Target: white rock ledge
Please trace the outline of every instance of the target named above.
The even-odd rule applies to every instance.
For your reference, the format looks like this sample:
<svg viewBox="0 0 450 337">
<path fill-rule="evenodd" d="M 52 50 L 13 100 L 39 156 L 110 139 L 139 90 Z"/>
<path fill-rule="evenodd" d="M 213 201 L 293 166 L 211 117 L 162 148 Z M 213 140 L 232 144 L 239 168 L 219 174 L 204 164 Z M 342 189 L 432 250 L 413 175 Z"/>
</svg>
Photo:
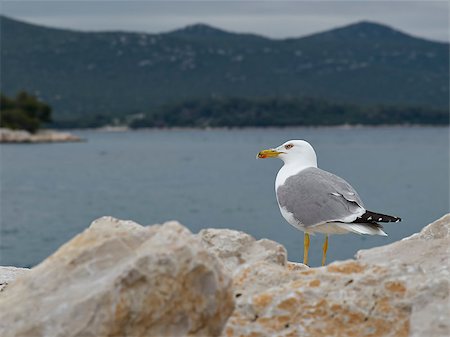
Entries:
<svg viewBox="0 0 450 337">
<path fill-rule="evenodd" d="M 195 236 L 177 222 L 144 227 L 132 222 L 106 217 L 94 221 L 89 228 L 64 245 L 39 265 L 29 270 L 6 267 L 0 268 L 0 285 L 10 284 L 0 293 L 0 336 L 281 336 L 420 336 L 447 337 L 450 330 L 449 278 L 450 213 L 410 237 L 388 245 L 358 252 L 355 260 L 339 261 L 322 268 L 309 268 L 303 264 L 288 262 L 285 247 L 271 240 L 257 240 L 245 233 L 226 229 L 205 229 Z"/>
<path fill-rule="evenodd" d="M 0 292 L 4 290 L 5 289 L 7 285 L 17 278 L 17 277 L 26 272 L 30 270 L 28 268 L 24 268 L 8 267 L 0 266 Z"/>
<path fill-rule="evenodd" d="M 66 142 L 79 142 L 84 140 L 72 134 L 66 132 L 62 132 L 50 130 L 43 130 L 39 131 L 35 134 L 32 134 L 27 131 L 23 130 L 12 130 L 8 129 L 0 128 L 0 143 L 43 143 Z"/>
</svg>

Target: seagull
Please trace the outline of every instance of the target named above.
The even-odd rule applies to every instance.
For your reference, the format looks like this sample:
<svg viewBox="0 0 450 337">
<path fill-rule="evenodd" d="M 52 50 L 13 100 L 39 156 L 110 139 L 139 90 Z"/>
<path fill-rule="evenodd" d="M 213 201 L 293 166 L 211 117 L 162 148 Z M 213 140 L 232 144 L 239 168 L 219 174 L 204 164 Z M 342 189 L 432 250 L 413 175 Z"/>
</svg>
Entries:
<svg viewBox="0 0 450 337">
<path fill-rule="evenodd" d="M 323 245 L 322 266 L 325 265 L 329 234 L 344 234 L 352 232 L 360 234 L 379 235 L 387 236 L 379 222 L 400 222 L 401 218 L 374 212 L 366 210 L 361 199 L 353 187 L 343 179 L 331 173 L 317 167 L 317 156 L 312 146 L 304 140 L 291 140 L 275 148 L 264 150 L 258 153 L 257 158 L 279 158 L 285 163 L 276 176 L 275 184 L 276 198 L 282 215 L 289 224 L 304 232 L 304 264 L 308 266 L 308 256 L 310 241 L 310 234 L 319 233 L 325 234 L 325 240 Z"/>
</svg>

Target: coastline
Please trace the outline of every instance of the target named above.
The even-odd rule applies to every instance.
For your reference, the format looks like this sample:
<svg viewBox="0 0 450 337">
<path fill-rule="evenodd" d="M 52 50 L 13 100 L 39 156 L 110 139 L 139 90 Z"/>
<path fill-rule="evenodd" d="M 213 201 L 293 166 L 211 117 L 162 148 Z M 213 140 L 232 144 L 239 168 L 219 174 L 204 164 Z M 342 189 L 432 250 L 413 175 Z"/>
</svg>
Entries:
<svg viewBox="0 0 450 337">
<path fill-rule="evenodd" d="M 377 125 L 355 124 L 343 124 L 339 125 L 321 125 L 289 126 L 256 126 L 234 127 L 157 127 L 153 127 L 131 128 L 127 127 L 109 128 L 102 127 L 96 128 L 77 128 L 57 129 L 61 130 L 73 132 L 82 131 L 80 132 L 89 131 L 104 133 L 138 132 L 143 131 L 219 131 L 252 130 L 277 130 L 300 129 L 365 129 L 398 128 L 437 128 L 441 129 L 450 128 L 450 125 L 411 124 L 381 124 Z"/>
<path fill-rule="evenodd" d="M 0 128 L 0 143 L 5 144 L 16 144 L 25 143 L 29 144 L 40 143 L 50 143 L 73 142 L 81 142 L 85 140 L 69 132 L 65 132 L 54 130 L 41 130 L 34 134 L 24 130 L 15 130 Z"/>
</svg>

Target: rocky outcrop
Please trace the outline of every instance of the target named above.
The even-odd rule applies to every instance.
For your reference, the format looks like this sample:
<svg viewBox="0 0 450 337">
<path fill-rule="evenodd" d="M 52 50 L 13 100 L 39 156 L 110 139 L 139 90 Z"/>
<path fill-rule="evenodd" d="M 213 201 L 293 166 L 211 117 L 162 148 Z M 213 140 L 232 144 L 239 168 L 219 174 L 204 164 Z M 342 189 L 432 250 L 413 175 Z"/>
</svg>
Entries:
<svg viewBox="0 0 450 337">
<path fill-rule="evenodd" d="M 24 130 L 12 130 L 8 129 L 0 128 L 0 143 L 41 143 L 64 142 L 78 142 L 83 140 L 76 136 L 66 132 L 60 132 L 49 130 L 43 130 L 38 132 L 34 134 L 28 132 Z"/>
<path fill-rule="evenodd" d="M 234 273 L 234 281 L 238 286 L 243 284 L 239 291 L 243 295 L 236 298 L 236 307 L 225 328 L 223 336 L 415 336 L 448 336 L 450 329 L 449 279 L 450 215 L 449 214 L 424 228 L 421 232 L 401 241 L 386 246 L 358 252 L 356 259 L 332 263 L 326 267 L 306 269 L 302 268 L 292 268 L 280 261 L 274 271 L 278 276 L 278 285 L 274 285 L 270 278 L 266 285 L 252 281 L 252 272 L 267 273 L 268 269 L 243 273 L 237 268 Z M 228 253 L 228 259 L 234 254 Z M 236 256 L 240 255 L 238 250 Z"/>
<path fill-rule="evenodd" d="M 212 254 L 207 252 L 200 243 L 186 228 L 175 222 L 146 227 L 131 222 L 105 217 L 94 222 L 89 228 L 64 245 L 42 263 L 15 280 L 0 296 L 0 336 L 81 336 L 218 336 L 233 309 L 231 279 L 223 270 L 221 262 Z"/>
<path fill-rule="evenodd" d="M 206 249 L 215 254 L 221 259 L 227 272 L 232 275 L 234 280 L 233 285 L 235 296 L 237 298 L 247 297 L 253 294 L 271 287 L 279 285 L 289 279 L 298 277 L 297 273 L 291 273 L 292 269 L 304 270 L 309 268 L 305 265 L 288 262 L 286 249 L 280 244 L 271 240 L 263 239 L 257 241 L 249 235 L 242 232 L 225 229 L 206 229 L 201 231 L 198 235 Z"/>
<path fill-rule="evenodd" d="M 408 302 L 410 336 L 418 337 L 427 336 L 450 336 L 450 299 L 449 295 L 450 289 L 450 213 L 440 219 L 425 227 L 421 232 L 389 245 L 358 252 L 357 259 L 362 263 L 380 266 L 388 270 L 391 275 L 395 275 L 398 279 L 398 284 L 391 286 L 391 290 L 402 293 L 400 285 L 404 285 L 404 294 L 403 301 Z"/>
<path fill-rule="evenodd" d="M 67 243 L 40 265 L 23 274 L 0 294 L 0 336 L 115 336 L 135 335 L 156 336 L 208 336 L 220 334 L 224 336 L 407 336 L 447 336 L 450 330 L 449 279 L 450 215 L 446 215 L 409 238 L 385 246 L 358 252 L 355 260 L 335 262 L 325 267 L 311 268 L 299 263 L 288 262 L 286 251 L 282 245 L 266 239 L 256 240 L 248 234 L 226 229 L 205 229 L 195 236 L 176 222 L 144 227 L 134 223 L 108 218 L 102 218 L 94 222 L 90 228 Z"/>
</svg>

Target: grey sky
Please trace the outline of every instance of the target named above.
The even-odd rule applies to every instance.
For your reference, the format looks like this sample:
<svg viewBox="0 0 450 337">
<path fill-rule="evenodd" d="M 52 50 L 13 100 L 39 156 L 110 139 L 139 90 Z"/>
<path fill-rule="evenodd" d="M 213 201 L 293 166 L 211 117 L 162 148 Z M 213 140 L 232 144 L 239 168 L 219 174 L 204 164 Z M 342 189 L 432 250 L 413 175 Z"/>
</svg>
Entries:
<svg viewBox="0 0 450 337">
<path fill-rule="evenodd" d="M 250 32 L 276 38 L 301 36 L 363 20 L 368 20 L 386 24 L 411 34 L 435 40 L 448 41 L 449 32 L 449 1 L 441 1 L 325 1 L 220 1 L 216 0 L 204 1 L 79 1 L 40 1 L 0 0 L 2 14 L 35 23 L 56 27 L 84 30 L 123 30 L 127 31 L 160 32 L 171 30 L 193 23 L 205 23 L 227 30 L 239 32 Z"/>
</svg>

